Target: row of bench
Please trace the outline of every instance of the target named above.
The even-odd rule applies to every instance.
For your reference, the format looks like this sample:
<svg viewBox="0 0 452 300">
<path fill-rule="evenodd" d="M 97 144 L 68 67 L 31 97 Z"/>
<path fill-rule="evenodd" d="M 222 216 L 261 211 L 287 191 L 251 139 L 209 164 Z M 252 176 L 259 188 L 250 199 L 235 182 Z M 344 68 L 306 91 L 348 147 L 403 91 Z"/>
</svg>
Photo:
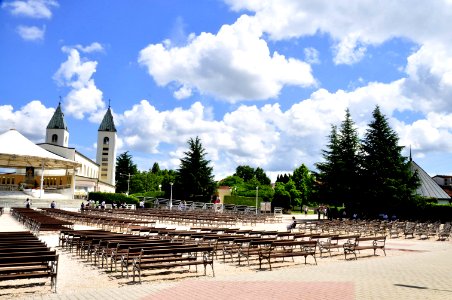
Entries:
<svg viewBox="0 0 452 300">
<path fill-rule="evenodd" d="M 56 291 L 57 287 L 58 255 L 55 250 L 51 250 L 45 243 L 41 241 L 29 231 L 21 232 L 0 232 L 0 281 L 39 278 L 50 278 L 51 290 Z"/>
<path fill-rule="evenodd" d="M 308 256 L 312 257 L 317 265 L 316 253 L 331 255 L 331 250 L 343 248 L 346 260 L 348 255 L 353 254 L 356 260 L 357 252 L 371 248 L 376 256 L 376 250 L 380 249 L 385 253 L 385 236 L 377 237 L 360 237 L 356 235 L 343 236 L 266 231 L 237 230 L 233 232 L 202 232 L 190 230 L 179 230 L 163 228 L 155 228 L 147 236 L 113 233 L 100 230 L 78 231 L 62 231 L 60 239 L 60 247 L 74 253 L 103 268 L 117 271 L 118 263 L 121 268 L 121 276 L 126 272 L 129 276 L 129 269 L 133 270 L 133 280 L 135 280 L 135 272 L 140 277 L 142 269 L 170 268 L 182 266 L 204 265 L 204 274 L 206 274 L 206 266 L 210 264 L 214 275 L 213 258 L 221 255 L 224 262 L 237 260 L 239 265 L 246 260 L 249 266 L 251 258 L 259 261 L 259 268 L 262 268 L 262 262 L 268 262 L 270 271 L 272 262 L 286 258 L 304 257 L 305 265 Z"/>
</svg>

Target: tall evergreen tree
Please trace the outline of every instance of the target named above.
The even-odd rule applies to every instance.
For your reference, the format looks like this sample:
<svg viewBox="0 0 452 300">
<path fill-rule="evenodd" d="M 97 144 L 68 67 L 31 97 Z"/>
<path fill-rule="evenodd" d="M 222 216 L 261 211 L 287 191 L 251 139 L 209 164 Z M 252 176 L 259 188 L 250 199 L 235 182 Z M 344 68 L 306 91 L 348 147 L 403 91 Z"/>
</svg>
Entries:
<svg viewBox="0 0 452 300">
<path fill-rule="evenodd" d="M 397 135 L 390 127 L 385 116 L 381 112 L 378 106 L 373 110 L 373 120 L 368 124 L 369 128 L 365 134 L 362 144 L 364 154 L 363 167 L 363 185 L 365 193 L 366 206 L 374 212 L 385 212 L 387 213 L 396 211 L 414 199 L 414 194 L 419 182 L 416 174 L 412 173 L 407 158 L 401 155 L 403 147 L 398 145 L 399 140 Z"/>
<path fill-rule="evenodd" d="M 116 171 L 115 175 L 116 179 L 116 192 L 120 193 L 128 191 L 130 186 L 132 176 L 137 173 L 137 168 L 136 164 L 134 164 L 132 160 L 132 156 L 127 151 L 117 156 L 116 163 Z"/>
<path fill-rule="evenodd" d="M 360 196 L 358 188 L 360 184 L 360 143 L 355 125 L 347 108 L 345 119 L 341 124 L 340 132 L 337 131 L 337 127 L 333 126 L 329 138 L 328 149 L 322 151 L 325 162 L 315 164 L 319 171 L 319 178 L 320 182 L 319 189 L 321 200 L 325 202 L 337 205 L 344 204 L 349 207 L 357 205 L 360 200 Z"/>
<path fill-rule="evenodd" d="M 155 161 L 152 167 L 151 172 L 154 174 L 158 174 L 160 172 L 160 168 L 158 163 L 156 162 Z"/>
<path fill-rule="evenodd" d="M 204 201 L 210 200 L 210 196 L 215 192 L 215 184 L 212 173 L 213 168 L 209 166 L 210 161 L 205 158 L 206 154 L 200 140 L 197 136 L 195 139 L 190 138 L 188 141 L 189 149 L 188 151 L 184 152 L 185 156 L 181 161 L 178 171 L 178 177 L 175 194 L 181 195 L 186 199 L 202 198 Z"/>
</svg>

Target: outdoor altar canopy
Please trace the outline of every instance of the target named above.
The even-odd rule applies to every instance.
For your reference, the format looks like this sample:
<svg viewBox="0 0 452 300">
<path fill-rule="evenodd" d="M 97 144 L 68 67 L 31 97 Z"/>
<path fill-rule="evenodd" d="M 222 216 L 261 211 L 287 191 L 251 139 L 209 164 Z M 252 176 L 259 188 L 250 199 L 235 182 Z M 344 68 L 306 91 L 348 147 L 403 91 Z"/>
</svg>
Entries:
<svg viewBox="0 0 452 300">
<path fill-rule="evenodd" d="M 38 146 L 13 128 L 0 135 L 0 168 L 20 168 L 28 170 L 35 168 L 41 170 L 40 190 L 43 190 L 44 169 L 71 169 L 73 170 L 72 174 L 75 174 L 75 169 L 81 165 L 78 162 L 69 160 L 48 151 Z"/>
</svg>

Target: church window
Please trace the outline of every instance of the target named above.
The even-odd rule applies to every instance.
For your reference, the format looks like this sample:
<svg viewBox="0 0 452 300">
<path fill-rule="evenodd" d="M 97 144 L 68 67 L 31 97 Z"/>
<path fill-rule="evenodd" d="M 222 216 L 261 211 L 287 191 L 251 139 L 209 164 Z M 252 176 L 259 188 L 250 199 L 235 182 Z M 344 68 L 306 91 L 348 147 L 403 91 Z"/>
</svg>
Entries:
<svg viewBox="0 0 452 300">
<path fill-rule="evenodd" d="M 57 143 L 58 141 L 58 135 L 57 134 L 53 134 L 52 137 L 51 141 L 53 142 L 51 143 Z"/>
<path fill-rule="evenodd" d="M 103 142 L 104 145 L 108 145 L 109 143 L 109 138 L 108 137 L 104 137 Z"/>
</svg>

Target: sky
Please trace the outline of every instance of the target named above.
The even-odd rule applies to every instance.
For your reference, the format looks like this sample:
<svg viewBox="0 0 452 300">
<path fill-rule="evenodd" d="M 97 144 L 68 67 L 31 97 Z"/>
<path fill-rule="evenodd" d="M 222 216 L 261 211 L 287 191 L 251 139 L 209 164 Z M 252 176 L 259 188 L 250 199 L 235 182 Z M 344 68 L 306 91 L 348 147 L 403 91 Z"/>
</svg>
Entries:
<svg viewBox="0 0 452 300">
<path fill-rule="evenodd" d="M 402 154 L 409 156 L 410 146 L 414 160 L 430 175 L 452 175 L 452 8 L 452 0 L 384 0 L 380 1 L 364 0 L 333 1 L 325 0 L 143 0 L 125 1 L 103 0 L 0 0 L 0 133 L 14 128 L 35 142 L 43 142 L 47 125 L 60 100 L 70 135 L 69 145 L 95 161 L 97 129 L 110 104 L 118 133 L 118 155 L 128 150 L 139 170 L 149 170 L 155 161 L 164 169 L 177 169 L 191 138 L 200 137 L 217 180 L 233 174 L 238 165 L 261 166 L 274 181 L 277 174 L 289 173 L 302 164 L 313 170 L 322 157 L 332 125 L 340 125 L 348 108 L 362 138 L 377 104 L 399 137 L 399 144 L 405 147 Z"/>
</svg>

